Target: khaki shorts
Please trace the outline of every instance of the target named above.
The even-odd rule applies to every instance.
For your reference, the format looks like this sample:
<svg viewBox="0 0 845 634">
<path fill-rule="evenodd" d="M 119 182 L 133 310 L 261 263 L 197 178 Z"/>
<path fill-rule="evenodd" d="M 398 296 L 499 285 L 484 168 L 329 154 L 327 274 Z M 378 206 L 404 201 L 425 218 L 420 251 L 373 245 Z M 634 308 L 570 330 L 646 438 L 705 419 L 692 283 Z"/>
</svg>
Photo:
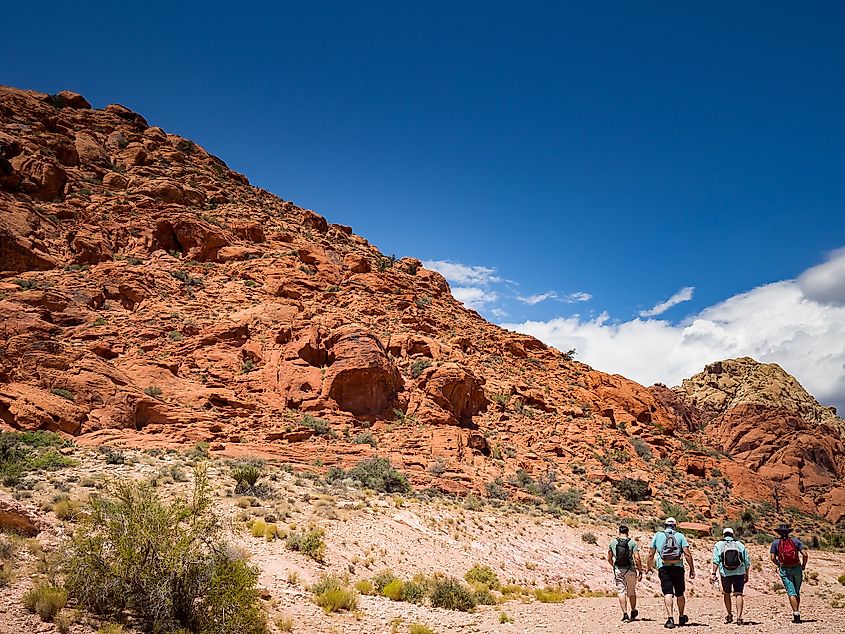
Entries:
<svg viewBox="0 0 845 634">
<path fill-rule="evenodd" d="M 634 569 L 621 570 L 614 568 L 614 578 L 619 597 L 628 596 L 636 596 L 636 586 L 638 574 L 636 570 Z"/>
</svg>

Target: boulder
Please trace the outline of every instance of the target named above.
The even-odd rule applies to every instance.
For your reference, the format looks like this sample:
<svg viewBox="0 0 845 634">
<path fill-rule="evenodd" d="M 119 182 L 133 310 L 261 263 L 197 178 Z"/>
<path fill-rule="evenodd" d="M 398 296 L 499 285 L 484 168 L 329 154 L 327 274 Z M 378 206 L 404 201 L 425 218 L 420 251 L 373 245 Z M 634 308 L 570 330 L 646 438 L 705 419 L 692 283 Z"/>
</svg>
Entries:
<svg viewBox="0 0 845 634">
<path fill-rule="evenodd" d="M 35 510 L 13 499 L 7 492 L 0 490 L 0 532 L 7 532 L 33 538 L 49 526 L 39 515 Z"/>
<path fill-rule="evenodd" d="M 487 408 L 489 401 L 484 394 L 483 387 L 484 381 L 475 376 L 470 370 L 455 363 L 448 363 L 435 368 L 430 368 L 421 375 L 423 391 L 434 403 L 451 414 L 458 422 L 463 424 L 471 422 L 473 416 Z"/>
</svg>

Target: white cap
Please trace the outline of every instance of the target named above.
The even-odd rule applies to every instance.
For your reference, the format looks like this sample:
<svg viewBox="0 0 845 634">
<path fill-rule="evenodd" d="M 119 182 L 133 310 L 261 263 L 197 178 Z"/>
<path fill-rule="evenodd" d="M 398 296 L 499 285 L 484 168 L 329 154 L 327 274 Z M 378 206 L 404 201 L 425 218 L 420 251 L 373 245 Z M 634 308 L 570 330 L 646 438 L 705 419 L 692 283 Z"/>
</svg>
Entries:
<svg viewBox="0 0 845 634">
<path fill-rule="evenodd" d="M 723 530 L 723 535 L 727 535 L 728 534 L 732 535 L 734 534 L 734 530 L 730 527 L 725 527 Z"/>
<path fill-rule="evenodd" d="M 664 524 L 667 525 L 676 525 L 677 523 L 676 519 L 673 517 L 669 517 L 665 519 Z"/>
</svg>

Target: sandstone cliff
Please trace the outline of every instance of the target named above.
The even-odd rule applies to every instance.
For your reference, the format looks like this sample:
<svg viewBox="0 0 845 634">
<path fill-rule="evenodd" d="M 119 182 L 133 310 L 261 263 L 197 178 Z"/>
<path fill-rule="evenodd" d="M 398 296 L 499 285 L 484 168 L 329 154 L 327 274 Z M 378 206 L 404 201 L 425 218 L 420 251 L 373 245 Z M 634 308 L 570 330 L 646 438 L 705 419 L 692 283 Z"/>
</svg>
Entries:
<svg viewBox="0 0 845 634">
<path fill-rule="evenodd" d="M 810 425 L 826 451 L 804 452 L 800 466 L 790 448 L 771 441 L 761 458 L 759 440 L 732 440 L 724 426 L 726 413 L 759 406 L 738 391 L 692 398 L 685 392 L 645 388 L 627 379 L 595 371 L 532 338 L 502 330 L 455 301 L 444 278 L 411 258 L 389 258 L 350 229 L 259 189 L 194 143 L 148 124 L 142 116 L 116 104 L 97 111 L 74 92 L 51 95 L 0 87 L 0 365 L 0 419 L 9 428 L 61 430 L 85 443 L 122 443 L 140 446 L 183 446 L 203 440 L 219 455 L 260 454 L 316 468 L 351 464 L 374 453 L 387 456 L 421 486 L 485 493 L 491 481 L 519 494 L 510 478 L 522 468 L 534 477 L 586 487 L 597 508 L 613 511 L 614 486 L 628 476 L 656 484 L 685 471 L 690 488 L 678 491 L 701 517 L 711 517 L 724 493 L 701 491 L 720 469 L 733 496 L 767 498 L 774 474 L 793 487 L 829 492 L 832 485 L 818 474 L 842 474 L 843 449 L 828 415 L 799 398 L 795 416 Z M 810 492 L 800 501 L 803 509 L 836 517 L 838 507 Z M 720 445 L 734 456 L 703 451 L 692 441 Z M 639 514 L 643 510 L 623 504 L 619 512 Z"/>
</svg>

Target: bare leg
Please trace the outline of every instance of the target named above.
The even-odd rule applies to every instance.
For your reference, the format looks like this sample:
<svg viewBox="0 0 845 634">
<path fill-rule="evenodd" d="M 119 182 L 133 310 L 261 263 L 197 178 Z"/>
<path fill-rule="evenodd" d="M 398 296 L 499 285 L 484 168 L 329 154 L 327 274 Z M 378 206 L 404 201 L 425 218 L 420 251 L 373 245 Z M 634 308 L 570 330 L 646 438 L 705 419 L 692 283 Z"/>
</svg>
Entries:
<svg viewBox="0 0 845 634">
<path fill-rule="evenodd" d="M 637 601 L 637 595 L 633 595 L 628 597 L 630 604 L 632 612 L 636 609 Z"/>
<path fill-rule="evenodd" d="M 727 592 L 723 592 L 723 598 L 727 613 L 728 617 L 732 615 L 732 609 L 731 594 Z"/>
<path fill-rule="evenodd" d="M 620 606 L 623 612 L 624 613 L 622 614 L 627 613 L 626 596 L 624 594 L 619 596 L 619 600 Z"/>
<path fill-rule="evenodd" d="M 744 606 L 744 598 L 742 594 L 736 594 L 736 610 L 738 619 L 742 619 L 743 612 Z"/>
<path fill-rule="evenodd" d="M 796 613 L 800 611 L 800 598 L 795 596 L 790 596 L 789 599 L 790 604 L 794 613 L 795 611 Z"/>
<path fill-rule="evenodd" d="M 680 617 L 684 616 L 685 612 L 685 598 L 686 597 L 682 596 L 681 597 L 677 597 L 677 601 L 679 617 Z"/>
<path fill-rule="evenodd" d="M 664 604 L 667 618 L 672 618 L 674 614 L 674 595 L 670 594 L 664 596 Z"/>
</svg>

